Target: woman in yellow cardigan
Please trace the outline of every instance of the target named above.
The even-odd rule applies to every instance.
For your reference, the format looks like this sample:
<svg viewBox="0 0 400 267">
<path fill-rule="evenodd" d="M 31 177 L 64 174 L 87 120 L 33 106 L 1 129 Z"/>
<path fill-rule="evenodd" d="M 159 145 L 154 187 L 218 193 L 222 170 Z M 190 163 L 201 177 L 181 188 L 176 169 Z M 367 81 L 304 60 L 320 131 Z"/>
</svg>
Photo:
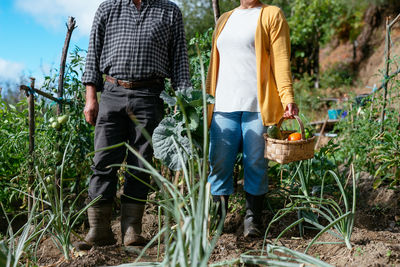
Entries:
<svg viewBox="0 0 400 267">
<path fill-rule="evenodd" d="M 265 194 L 268 190 L 267 167 L 268 163 L 264 158 L 264 143 L 263 134 L 267 126 L 276 124 L 282 116 L 290 118 L 298 114 L 298 108 L 294 101 L 290 63 L 290 50 L 289 27 L 281 10 L 277 7 L 262 4 L 259 0 L 241 0 L 239 7 L 222 15 L 216 24 L 213 39 L 210 63 L 207 78 L 207 92 L 215 97 L 215 104 L 208 106 L 208 121 L 210 129 L 210 173 L 208 179 L 211 185 L 211 193 L 215 202 L 219 202 L 221 207 L 220 214 L 226 213 L 229 195 L 233 193 L 233 170 L 237 154 L 242 148 L 244 171 L 244 189 L 246 193 L 246 213 L 244 221 L 244 237 L 261 235 L 261 216 Z"/>
</svg>

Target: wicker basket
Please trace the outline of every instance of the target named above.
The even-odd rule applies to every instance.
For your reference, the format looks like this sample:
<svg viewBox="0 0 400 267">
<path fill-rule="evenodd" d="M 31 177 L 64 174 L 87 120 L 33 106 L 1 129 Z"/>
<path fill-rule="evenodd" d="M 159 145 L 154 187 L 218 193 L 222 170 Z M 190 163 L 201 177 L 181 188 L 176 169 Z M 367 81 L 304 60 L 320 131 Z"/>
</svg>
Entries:
<svg viewBox="0 0 400 267">
<path fill-rule="evenodd" d="M 279 163 L 284 164 L 291 162 L 309 159 L 314 157 L 314 143 L 316 136 L 306 139 L 305 138 L 304 126 L 301 120 L 298 116 L 294 116 L 300 126 L 302 139 L 297 141 L 291 141 L 285 140 L 293 131 L 282 131 L 282 136 L 284 140 L 274 139 L 269 137 L 266 133 L 264 134 L 265 144 L 265 148 L 264 157 L 268 159 Z M 286 118 L 282 118 L 276 126 L 280 129 L 283 122 Z"/>
</svg>

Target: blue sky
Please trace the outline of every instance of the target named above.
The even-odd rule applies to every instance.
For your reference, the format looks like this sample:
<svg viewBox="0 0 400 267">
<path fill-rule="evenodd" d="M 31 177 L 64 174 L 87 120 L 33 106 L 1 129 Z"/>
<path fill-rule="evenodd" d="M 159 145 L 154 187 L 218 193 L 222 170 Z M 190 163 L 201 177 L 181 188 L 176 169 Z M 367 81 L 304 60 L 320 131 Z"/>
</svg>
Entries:
<svg viewBox="0 0 400 267">
<path fill-rule="evenodd" d="M 72 16 L 76 18 L 78 27 L 74 32 L 71 40 L 70 49 L 77 45 L 82 48 L 87 49 L 90 29 L 94 14 L 98 6 L 103 0 L 0 0 L 0 83 L 8 81 L 14 84 L 18 83 L 21 76 L 29 77 L 33 76 L 40 81 L 44 74 L 48 73 L 52 67 L 59 68 L 61 53 L 65 38 L 66 32 L 66 23 L 68 16 Z"/>
</svg>

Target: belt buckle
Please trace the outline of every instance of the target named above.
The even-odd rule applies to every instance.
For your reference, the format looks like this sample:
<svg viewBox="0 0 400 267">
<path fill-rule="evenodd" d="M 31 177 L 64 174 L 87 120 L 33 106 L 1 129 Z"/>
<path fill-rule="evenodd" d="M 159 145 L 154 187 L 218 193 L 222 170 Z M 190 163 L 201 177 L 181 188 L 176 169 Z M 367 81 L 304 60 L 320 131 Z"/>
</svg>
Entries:
<svg viewBox="0 0 400 267">
<path fill-rule="evenodd" d="M 118 79 L 117 81 L 118 85 L 119 85 L 127 89 L 131 89 L 132 88 L 132 84 L 131 81 L 127 80 L 120 80 Z"/>
</svg>

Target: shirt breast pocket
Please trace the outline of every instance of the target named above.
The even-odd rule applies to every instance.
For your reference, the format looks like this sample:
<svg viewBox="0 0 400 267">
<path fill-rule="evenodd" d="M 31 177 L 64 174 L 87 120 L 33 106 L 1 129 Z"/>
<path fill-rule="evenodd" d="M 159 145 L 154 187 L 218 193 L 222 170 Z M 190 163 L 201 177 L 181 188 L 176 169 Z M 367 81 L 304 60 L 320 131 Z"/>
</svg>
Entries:
<svg viewBox="0 0 400 267">
<path fill-rule="evenodd" d="M 170 26 L 164 22 L 160 21 L 154 21 L 151 23 L 150 34 L 150 38 L 157 43 L 161 45 L 167 45 L 169 41 L 170 37 Z"/>
</svg>

